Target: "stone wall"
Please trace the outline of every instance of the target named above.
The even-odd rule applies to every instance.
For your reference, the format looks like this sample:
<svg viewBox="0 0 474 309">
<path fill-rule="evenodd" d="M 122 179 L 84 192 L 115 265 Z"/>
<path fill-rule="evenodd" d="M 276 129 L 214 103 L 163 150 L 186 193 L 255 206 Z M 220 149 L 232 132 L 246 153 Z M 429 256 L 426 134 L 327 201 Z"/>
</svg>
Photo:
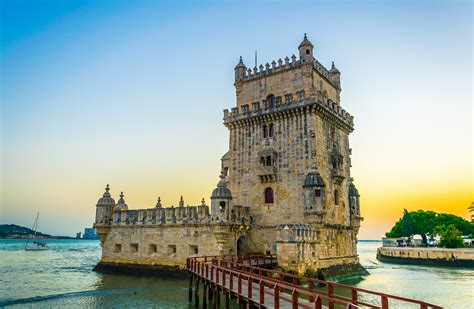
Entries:
<svg viewBox="0 0 474 309">
<path fill-rule="evenodd" d="M 393 247 L 382 247 L 378 249 L 377 253 L 384 256 L 388 257 L 405 258 L 409 259 L 444 260 L 448 261 L 455 260 L 469 260 L 474 261 L 474 249 L 468 248 L 449 249 L 447 248 L 422 248 L 400 247 L 395 248 Z"/>
<path fill-rule="evenodd" d="M 231 231 L 228 225 L 194 225 L 186 226 L 174 225 L 157 227 L 155 226 L 117 226 L 110 229 L 103 243 L 102 252 L 102 262 L 107 263 L 135 264 L 152 265 L 163 265 L 184 267 L 186 262 L 187 257 L 201 255 L 213 255 L 230 254 L 235 252 L 236 234 Z"/>
</svg>

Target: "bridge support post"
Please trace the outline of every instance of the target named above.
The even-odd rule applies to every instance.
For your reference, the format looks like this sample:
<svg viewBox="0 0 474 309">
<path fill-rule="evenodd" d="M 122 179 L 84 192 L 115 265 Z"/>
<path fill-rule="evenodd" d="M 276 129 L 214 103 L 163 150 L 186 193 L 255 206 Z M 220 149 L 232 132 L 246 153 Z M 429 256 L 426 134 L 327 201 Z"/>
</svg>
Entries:
<svg viewBox="0 0 474 309">
<path fill-rule="evenodd" d="M 216 294 L 217 302 L 217 307 L 220 308 L 220 290 L 217 286 L 216 290 L 217 296 Z"/>
<path fill-rule="evenodd" d="M 195 296 L 195 308 L 199 308 L 199 281 L 200 281 L 197 277 L 196 281 Z"/>
<path fill-rule="evenodd" d="M 207 289 L 208 289 L 207 287 L 208 283 L 204 281 L 203 286 L 203 308 L 207 308 Z"/>
<path fill-rule="evenodd" d="M 208 300 L 211 301 L 212 299 L 212 284 L 213 283 L 209 282 L 207 287 L 208 289 Z"/>
<path fill-rule="evenodd" d="M 192 302 L 192 292 L 193 278 L 193 274 L 190 274 L 189 285 L 188 294 L 189 302 Z"/>
<path fill-rule="evenodd" d="M 212 303 L 211 308 L 217 308 L 217 301 L 216 297 L 217 299 L 216 291 L 217 287 L 215 285 L 212 289 L 211 287 L 212 295 Z"/>
<path fill-rule="evenodd" d="M 225 300 L 225 309 L 229 309 L 230 307 L 231 295 L 230 290 L 228 293 L 224 294 Z"/>
</svg>

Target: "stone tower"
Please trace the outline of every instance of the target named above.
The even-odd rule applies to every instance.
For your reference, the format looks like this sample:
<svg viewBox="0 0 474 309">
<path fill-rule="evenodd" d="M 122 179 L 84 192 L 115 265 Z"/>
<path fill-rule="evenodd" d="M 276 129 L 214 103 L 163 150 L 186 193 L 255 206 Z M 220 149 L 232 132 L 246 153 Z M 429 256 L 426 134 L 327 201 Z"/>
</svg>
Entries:
<svg viewBox="0 0 474 309">
<path fill-rule="evenodd" d="M 349 135 L 353 130 L 353 117 L 341 107 L 340 97 L 341 87 L 339 70 L 333 65 L 329 71 L 313 57 L 313 45 L 305 35 L 299 46 L 299 59 L 293 56 L 245 70 L 246 66 L 241 58 L 235 69 L 236 107 L 224 111 L 224 123 L 229 130 L 229 150 L 222 159 L 222 172 L 228 181 L 227 185 L 233 195 L 233 205 L 250 206 L 252 216 L 258 227 L 251 234 L 254 251 L 276 252 L 282 265 L 299 272 L 324 268 L 340 264 L 358 264 L 356 244 L 360 221 L 359 200 L 358 193 L 351 181 L 351 149 L 349 143 Z"/>
</svg>

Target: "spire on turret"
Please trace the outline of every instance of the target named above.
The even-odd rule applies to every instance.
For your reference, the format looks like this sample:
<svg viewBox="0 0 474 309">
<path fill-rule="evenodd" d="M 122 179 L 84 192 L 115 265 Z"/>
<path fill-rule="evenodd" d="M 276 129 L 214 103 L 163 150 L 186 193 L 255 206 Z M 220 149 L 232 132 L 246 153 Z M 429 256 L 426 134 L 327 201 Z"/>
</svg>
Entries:
<svg viewBox="0 0 474 309">
<path fill-rule="evenodd" d="M 312 62 L 313 60 L 313 45 L 308 39 L 306 34 L 305 32 L 303 41 L 300 44 L 298 48 L 299 50 L 299 56 L 300 61 L 305 62 Z"/>
<path fill-rule="evenodd" d="M 116 210 L 128 210 L 128 205 L 125 203 L 123 191 L 122 191 L 120 195 L 119 201 L 118 199 L 115 209 Z"/>
<path fill-rule="evenodd" d="M 107 184 L 105 190 L 104 195 L 103 193 L 103 197 L 109 197 L 111 196 L 109 192 L 110 190 L 109 184 Z"/>
<path fill-rule="evenodd" d="M 206 206 L 204 196 L 201 201 L 201 206 Z"/>
<path fill-rule="evenodd" d="M 159 196 L 157 202 L 155 206 L 157 208 L 161 208 L 162 206 L 161 202 L 161 198 Z"/>
<path fill-rule="evenodd" d="M 111 206 L 115 205 L 115 202 L 113 198 L 111 198 L 110 189 L 109 184 L 107 184 L 105 190 L 105 191 L 100 199 L 98 200 L 97 205 L 106 206 Z"/>
<path fill-rule="evenodd" d="M 184 207 L 184 200 L 182 195 L 181 195 L 179 203 L 179 207 Z"/>
<path fill-rule="evenodd" d="M 340 72 L 335 66 L 334 61 L 332 61 L 332 63 L 331 68 L 329 72 L 332 73 L 340 73 Z"/>
<path fill-rule="evenodd" d="M 245 77 L 245 74 L 247 70 L 247 68 L 243 62 L 242 56 L 241 55 L 238 63 L 235 67 L 235 79 L 236 81 L 241 80 Z"/>
<path fill-rule="evenodd" d="M 304 38 L 302 42 L 300 43 L 299 48 L 304 47 L 309 47 L 313 48 L 313 44 L 308 40 L 307 35 L 308 34 L 304 33 Z"/>
<path fill-rule="evenodd" d="M 340 72 L 336 67 L 333 60 L 331 67 L 331 68 L 329 71 L 329 75 L 331 79 L 332 79 L 339 89 L 340 91 L 341 87 L 340 78 L 341 73 Z M 339 100 L 339 92 L 338 95 L 338 102 Z"/>
</svg>

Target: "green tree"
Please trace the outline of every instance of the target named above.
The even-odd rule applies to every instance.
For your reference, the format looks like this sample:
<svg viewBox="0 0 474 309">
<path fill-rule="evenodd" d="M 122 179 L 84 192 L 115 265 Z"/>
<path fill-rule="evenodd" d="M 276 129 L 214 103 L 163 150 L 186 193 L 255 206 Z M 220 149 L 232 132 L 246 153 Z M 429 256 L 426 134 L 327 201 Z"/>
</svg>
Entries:
<svg viewBox="0 0 474 309">
<path fill-rule="evenodd" d="M 410 237 L 412 234 L 413 236 L 413 223 L 411 217 L 411 216 L 406 209 L 404 209 L 404 213 L 402 219 L 402 220 L 403 225 L 402 226 L 403 236 Z"/>
<path fill-rule="evenodd" d="M 386 235 L 388 237 L 399 237 L 408 236 L 409 230 L 407 220 L 411 220 L 412 229 L 411 234 L 419 234 L 423 237 L 423 241 L 426 245 L 426 235 L 436 235 L 435 230 L 436 226 L 445 226 L 454 225 L 456 229 L 460 231 L 462 235 L 466 235 L 469 236 L 474 235 L 474 224 L 463 219 L 463 218 L 450 214 L 437 213 L 432 211 L 425 211 L 421 210 L 408 212 L 405 210 L 403 215 Z M 403 220 L 409 216 L 410 219 Z"/>
<path fill-rule="evenodd" d="M 438 226 L 435 228 L 435 232 L 441 236 L 441 240 L 439 245 L 440 247 L 451 248 L 459 248 L 464 246 L 464 242 L 462 238 L 461 239 L 462 233 L 458 230 L 454 224 L 451 224 L 447 226 L 443 225 Z"/>
</svg>

